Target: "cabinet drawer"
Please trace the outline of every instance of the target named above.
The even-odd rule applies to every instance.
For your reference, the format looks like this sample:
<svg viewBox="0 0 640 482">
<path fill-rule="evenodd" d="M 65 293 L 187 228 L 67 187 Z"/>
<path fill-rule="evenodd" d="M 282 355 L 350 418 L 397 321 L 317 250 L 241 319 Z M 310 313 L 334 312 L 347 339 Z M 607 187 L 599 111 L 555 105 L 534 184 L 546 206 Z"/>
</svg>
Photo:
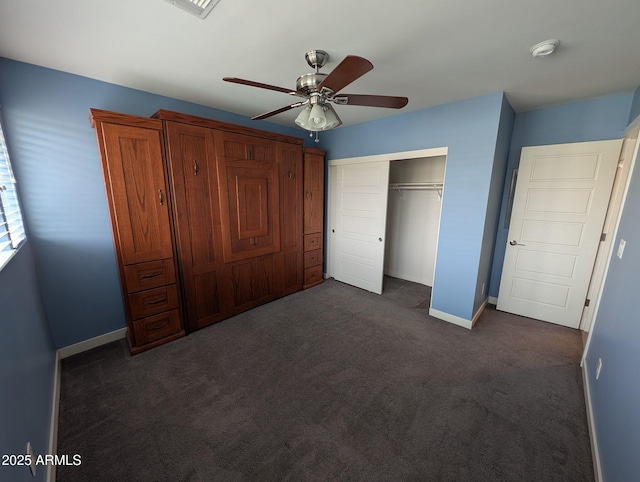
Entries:
<svg viewBox="0 0 640 482">
<path fill-rule="evenodd" d="M 181 331 L 181 325 L 180 316 L 177 309 L 168 312 L 147 317 L 133 322 L 133 329 L 136 346 L 145 345 L 177 333 Z"/>
<path fill-rule="evenodd" d="M 322 249 L 315 249 L 317 250 L 309 251 L 304 253 L 304 268 L 307 268 L 322 264 Z"/>
<path fill-rule="evenodd" d="M 178 308 L 178 299 L 177 286 L 175 284 L 171 285 L 135 293 L 129 295 L 129 303 L 131 319 L 135 320 L 173 309 Z"/>
<path fill-rule="evenodd" d="M 312 234 L 308 234 L 304 236 L 304 251 L 309 251 L 321 248 L 322 246 L 322 233 L 316 233 Z"/>
<path fill-rule="evenodd" d="M 173 259 L 164 259 L 150 262 L 124 266 L 124 273 L 127 292 L 132 293 L 175 283 L 175 273 Z"/>
<path fill-rule="evenodd" d="M 322 279 L 322 266 L 320 265 L 319 265 L 304 269 L 304 284 L 305 286 L 316 283 L 320 282 Z"/>
</svg>

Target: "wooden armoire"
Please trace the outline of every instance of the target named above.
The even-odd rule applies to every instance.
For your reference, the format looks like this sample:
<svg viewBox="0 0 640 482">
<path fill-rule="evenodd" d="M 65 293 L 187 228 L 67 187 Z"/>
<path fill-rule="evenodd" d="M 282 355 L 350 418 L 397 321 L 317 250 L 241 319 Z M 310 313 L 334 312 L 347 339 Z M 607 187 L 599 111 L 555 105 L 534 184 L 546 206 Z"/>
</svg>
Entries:
<svg viewBox="0 0 640 482">
<path fill-rule="evenodd" d="M 129 344 L 133 354 L 172 340 L 190 332 L 275 299 L 322 282 L 322 248 L 324 217 L 324 151 L 304 147 L 301 139 L 163 110 L 158 111 L 151 119 L 91 109 L 91 117 L 98 139 L 127 315 Z"/>
</svg>

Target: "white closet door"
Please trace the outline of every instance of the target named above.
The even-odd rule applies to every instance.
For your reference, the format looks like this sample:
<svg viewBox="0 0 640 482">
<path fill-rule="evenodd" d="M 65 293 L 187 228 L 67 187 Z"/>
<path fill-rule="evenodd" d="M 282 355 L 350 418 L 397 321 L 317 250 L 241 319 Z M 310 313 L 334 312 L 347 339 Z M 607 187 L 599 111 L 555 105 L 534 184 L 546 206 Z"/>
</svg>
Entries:
<svg viewBox="0 0 640 482">
<path fill-rule="evenodd" d="M 378 294 L 382 293 L 385 244 L 385 233 L 387 206 L 389 169 L 389 161 L 340 165 L 333 167 L 336 171 L 332 177 L 332 202 L 335 203 L 333 219 L 330 231 L 332 250 L 331 275 L 337 280 Z"/>
<path fill-rule="evenodd" d="M 622 140 L 612 140 L 547 146 L 523 147 L 517 182 L 497 307 L 501 310 L 574 328 L 579 326 L 603 226 L 621 148 Z"/>
</svg>

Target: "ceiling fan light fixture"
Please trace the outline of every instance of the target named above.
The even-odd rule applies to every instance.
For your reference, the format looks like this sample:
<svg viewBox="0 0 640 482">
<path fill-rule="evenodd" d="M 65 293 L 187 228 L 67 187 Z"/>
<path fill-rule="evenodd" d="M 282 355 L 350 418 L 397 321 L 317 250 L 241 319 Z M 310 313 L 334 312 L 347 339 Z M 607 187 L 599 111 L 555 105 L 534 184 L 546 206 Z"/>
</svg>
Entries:
<svg viewBox="0 0 640 482">
<path fill-rule="evenodd" d="M 552 54 L 560 44 L 560 41 L 556 39 L 550 39 L 539 43 L 531 47 L 530 51 L 533 57 L 546 57 Z"/>
<path fill-rule="evenodd" d="M 295 124 L 302 128 L 307 129 L 308 129 L 309 123 L 308 124 L 309 119 L 309 115 L 311 110 L 311 106 L 307 104 L 301 111 L 298 115 L 295 120 Z"/>
<path fill-rule="evenodd" d="M 342 124 L 342 122 L 335 111 L 331 105 L 325 103 L 324 107 L 324 112 L 326 120 L 326 124 L 323 130 L 328 130 L 337 127 Z"/>
<path fill-rule="evenodd" d="M 327 123 L 327 119 L 322 105 L 317 103 L 313 105 L 309 114 L 308 125 L 310 130 L 325 130 Z"/>
</svg>

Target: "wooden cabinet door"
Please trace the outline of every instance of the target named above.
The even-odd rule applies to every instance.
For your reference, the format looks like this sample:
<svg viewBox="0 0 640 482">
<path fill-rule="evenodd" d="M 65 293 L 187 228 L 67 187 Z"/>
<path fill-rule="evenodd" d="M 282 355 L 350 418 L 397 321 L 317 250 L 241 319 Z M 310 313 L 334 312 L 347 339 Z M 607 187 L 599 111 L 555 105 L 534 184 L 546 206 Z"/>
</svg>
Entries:
<svg viewBox="0 0 640 482">
<path fill-rule="evenodd" d="M 229 313 L 229 309 L 221 301 L 224 297 L 221 291 L 226 288 L 219 283 L 222 259 L 222 250 L 218 185 L 213 131 L 207 128 L 175 122 L 167 122 L 165 126 L 171 183 L 174 200 L 174 215 L 178 247 L 178 256 L 189 328 L 193 331 L 225 318 Z"/>
<path fill-rule="evenodd" d="M 324 227 L 324 151 L 312 148 L 306 148 L 304 155 L 304 234 L 308 234 L 322 232 Z"/>
<path fill-rule="evenodd" d="M 279 183 L 279 173 L 275 152 L 276 142 L 257 139 L 247 136 L 216 132 L 216 138 L 218 181 L 220 196 L 220 203 L 223 255 L 225 262 L 231 262 L 276 252 L 280 250 Z M 254 152 L 259 153 L 259 160 L 245 158 L 257 156 Z M 256 145 L 262 147 L 257 150 Z M 226 157 L 232 155 L 239 157 Z"/>
<path fill-rule="evenodd" d="M 231 263 L 227 266 L 228 278 L 232 287 L 231 300 L 232 309 L 234 313 L 238 313 L 275 299 L 276 297 L 274 279 L 274 260 L 273 256 L 268 255 Z"/>
<path fill-rule="evenodd" d="M 167 192 L 164 171 L 161 131 L 142 127 L 105 123 L 100 123 L 99 134 L 102 138 L 102 158 L 108 192 L 114 229 L 117 237 L 122 263 L 126 265 L 172 257 L 173 253 Z"/>
<path fill-rule="evenodd" d="M 240 134 L 218 131 L 216 134 L 216 147 L 218 157 L 237 160 L 248 160 L 273 162 L 276 157 L 276 142 L 266 139 Z"/>
<path fill-rule="evenodd" d="M 303 274 L 303 265 L 302 250 L 303 244 L 302 233 L 303 211 L 303 175 L 302 146 L 298 145 L 279 142 L 277 148 L 278 161 L 280 168 L 280 225 L 281 229 L 280 252 L 276 253 L 275 274 L 275 279 L 278 295 L 282 296 L 298 291 L 302 288 Z"/>
</svg>

